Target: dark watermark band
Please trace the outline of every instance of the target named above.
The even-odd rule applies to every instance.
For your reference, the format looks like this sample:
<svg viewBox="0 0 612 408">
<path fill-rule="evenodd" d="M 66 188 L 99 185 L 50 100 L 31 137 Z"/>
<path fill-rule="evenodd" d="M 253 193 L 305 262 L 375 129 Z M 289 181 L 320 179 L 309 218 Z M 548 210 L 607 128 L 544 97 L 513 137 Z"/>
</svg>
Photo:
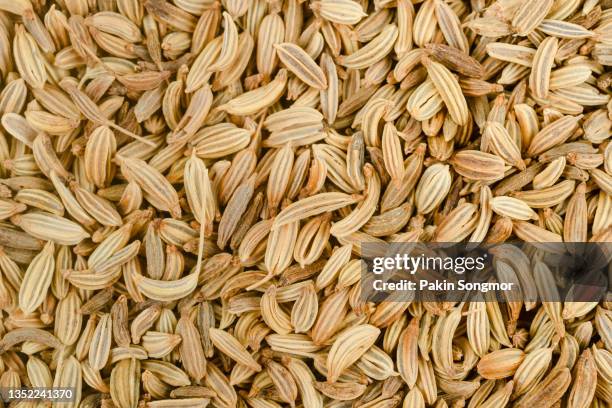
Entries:
<svg viewBox="0 0 612 408">
<path fill-rule="evenodd" d="M 362 300 L 374 302 L 391 301 L 423 301 L 450 302 L 473 301 L 518 302 L 600 302 L 610 290 L 610 262 L 612 258 L 612 243 L 532 243 L 516 242 L 491 245 L 479 245 L 467 243 L 394 243 L 362 243 L 360 250 L 362 259 L 361 292 Z"/>
<path fill-rule="evenodd" d="M 18 388 L 4 387 L 0 387 L 0 397 L 4 402 L 19 401 L 39 401 L 62 402 L 72 402 L 76 401 L 77 395 L 77 390 L 72 387 L 22 387 Z"/>
</svg>

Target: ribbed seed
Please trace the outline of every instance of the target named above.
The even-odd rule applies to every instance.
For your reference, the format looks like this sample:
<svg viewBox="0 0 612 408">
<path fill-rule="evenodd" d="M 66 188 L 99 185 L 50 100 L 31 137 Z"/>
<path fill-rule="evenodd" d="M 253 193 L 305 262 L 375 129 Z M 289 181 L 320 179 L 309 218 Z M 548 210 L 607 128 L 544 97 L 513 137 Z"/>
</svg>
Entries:
<svg viewBox="0 0 612 408">
<path fill-rule="evenodd" d="M 105 366 L 109 358 L 112 338 L 112 322 L 110 314 L 103 314 L 100 318 L 93 334 L 93 336 L 89 351 L 89 365 L 95 370 L 100 370 Z"/>
<path fill-rule="evenodd" d="M 542 98 L 546 98 L 549 92 L 551 71 L 558 48 L 558 40 L 554 37 L 547 37 L 539 46 L 534 56 L 531 71 L 529 78 L 529 87 L 536 97 Z"/>
<path fill-rule="evenodd" d="M 554 1 L 552 0 L 537 0 L 530 4 L 524 2 L 518 9 L 512 20 L 512 25 L 517 35 L 526 36 L 530 34 L 533 30 L 537 28 L 547 15 L 553 5 Z"/>
<path fill-rule="evenodd" d="M 380 333 L 379 329 L 370 325 L 359 325 L 346 330 L 339 335 L 334 342 L 331 348 L 327 359 L 328 381 L 333 383 L 337 380 L 344 368 L 348 367 L 359 358 L 373 344 Z"/>
<path fill-rule="evenodd" d="M 302 48 L 297 45 L 289 43 L 281 43 L 274 46 L 278 56 L 285 66 L 301 80 L 309 86 L 319 89 L 327 89 L 327 81 L 323 72 L 306 52 Z"/>
<path fill-rule="evenodd" d="M 54 245 L 52 241 L 49 241 L 42 250 L 33 260 L 26 271 L 23 280 L 19 289 L 19 307 L 26 313 L 33 313 L 36 309 L 44 301 L 51 283 L 55 267 L 54 250 Z"/>
</svg>

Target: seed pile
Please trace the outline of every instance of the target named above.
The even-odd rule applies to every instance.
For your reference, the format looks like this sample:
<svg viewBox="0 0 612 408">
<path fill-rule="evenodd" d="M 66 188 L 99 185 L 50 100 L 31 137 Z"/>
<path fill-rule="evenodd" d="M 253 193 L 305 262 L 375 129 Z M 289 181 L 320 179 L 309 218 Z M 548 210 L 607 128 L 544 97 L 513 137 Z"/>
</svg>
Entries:
<svg viewBox="0 0 612 408">
<path fill-rule="evenodd" d="M 495 252 L 497 270 L 543 296 L 555 288 L 556 274 L 540 261 L 550 242 L 612 242 L 612 70 L 612 3 L 608 0 L 222 0 L 0 0 L 0 219 L 0 387 L 74 387 L 78 398 L 57 407 L 219 407 L 390 408 L 607 407 L 612 401 L 612 303 L 512 302 L 432 303 L 366 302 L 361 299 L 361 242 L 530 242 L 524 249 L 509 247 Z"/>
</svg>

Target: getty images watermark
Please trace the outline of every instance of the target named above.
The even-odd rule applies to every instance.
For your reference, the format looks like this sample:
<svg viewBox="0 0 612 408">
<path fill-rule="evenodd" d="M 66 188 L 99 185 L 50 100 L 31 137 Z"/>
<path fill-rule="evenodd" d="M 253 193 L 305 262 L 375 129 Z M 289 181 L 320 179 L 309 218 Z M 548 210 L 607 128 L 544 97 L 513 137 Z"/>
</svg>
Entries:
<svg viewBox="0 0 612 408">
<path fill-rule="evenodd" d="M 587 302 L 600 301 L 610 290 L 610 262 L 612 258 L 612 244 L 590 243 L 569 244 L 561 243 L 541 243 L 533 244 L 516 242 L 493 245 L 483 245 L 448 243 L 363 243 L 360 248 L 362 260 L 362 299 L 368 301 L 466 301 L 473 300 L 502 302 L 507 301 L 564 301 Z"/>
</svg>

